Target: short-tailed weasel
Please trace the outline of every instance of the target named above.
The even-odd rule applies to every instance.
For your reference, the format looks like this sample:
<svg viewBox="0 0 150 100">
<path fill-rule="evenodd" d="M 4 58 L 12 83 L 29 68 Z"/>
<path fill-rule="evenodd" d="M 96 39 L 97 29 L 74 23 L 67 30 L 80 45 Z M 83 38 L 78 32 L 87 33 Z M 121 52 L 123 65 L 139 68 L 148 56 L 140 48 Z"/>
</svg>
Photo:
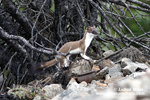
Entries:
<svg viewBox="0 0 150 100">
<path fill-rule="evenodd" d="M 70 52 L 68 53 L 70 54 L 66 57 L 60 55 L 56 55 L 56 58 L 50 61 L 48 61 L 40 65 L 38 68 L 47 68 L 56 64 L 59 59 L 60 68 L 61 67 L 68 67 L 69 65 L 69 58 L 71 54 L 75 54 L 80 53 L 80 54 L 84 59 L 88 60 L 92 59 L 90 57 L 86 56 L 86 53 L 87 49 L 92 41 L 92 40 L 94 37 L 94 36 L 98 35 L 98 32 L 95 26 L 92 27 L 88 26 L 85 31 L 83 38 L 77 41 L 69 42 L 68 42 L 62 46 L 59 50 L 59 52 L 64 53 Z"/>
</svg>

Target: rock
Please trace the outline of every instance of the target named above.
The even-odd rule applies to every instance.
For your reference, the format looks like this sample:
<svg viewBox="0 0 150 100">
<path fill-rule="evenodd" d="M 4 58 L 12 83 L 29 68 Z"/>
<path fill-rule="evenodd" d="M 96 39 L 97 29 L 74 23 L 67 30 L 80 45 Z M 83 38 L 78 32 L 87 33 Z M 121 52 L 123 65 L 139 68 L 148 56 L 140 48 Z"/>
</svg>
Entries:
<svg viewBox="0 0 150 100">
<path fill-rule="evenodd" d="M 150 69 L 147 69 L 146 72 L 149 73 L 150 73 Z"/>
<path fill-rule="evenodd" d="M 71 79 L 68 84 L 67 87 L 67 88 L 72 84 L 75 82 L 76 83 L 77 83 L 76 80 L 76 78 L 71 78 Z"/>
<path fill-rule="evenodd" d="M 105 91 L 97 92 L 98 95 L 91 95 L 88 97 L 81 100 L 91 100 L 89 99 L 99 100 L 99 98 L 103 99 L 104 100 L 138 100 L 136 99 L 145 100 L 149 100 L 150 94 L 150 90 L 149 92 L 150 88 L 149 86 L 150 82 L 150 73 L 146 73 L 148 74 L 139 75 L 141 76 L 136 77 L 136 79 L 135 79 L 131 77 L 127 77 L 122 80 L 119 81 L 114 84 L 109 85 L 109 88 L 105 88 L 107 89 Z M 144 72 L 140 72 L 138 73 L 142 73 Z"/>
<path fill-rule="evenodd" d="M 132 64 L 132 61 L 130 59 L 126 58 L 122 58 L 121 63 L 121 67 L 123 68 L 130 64 Z"/>
<path fill-rule="evenodd" d="M 110 67 L 108 73 L 105 77 L 105 83 L 109 83 L 114 82 L 122 78 L 123 77 L 123 73 L 121 72 L 121 68 L 120 64 L 115 64 L 111 69 Z"/>
<path fill-rule="evenodd" d="M 121 72 L 121 68 L 120 64 L 116 64 L 111 68 L 109 68 L 109 72 L 108 73 L 110 77 L 117 77 L 115 76 L 120 77 L 121 76 L 122 78 L 123 74 Z"/>
<path fill-rule="evenodd" d="M 111 84 L 117 82 L 118 82 L 125 79 L 125 76 L 124 78 L 122 73 L 118 73 L 116 76 L 110 77 L 108 73 L 106 76 L 106 78 L 104 82 L 104 83 Z"/>
<path fill-rule="evenodd" d="M 42 100 L 42 97 L 40 95 L 36 95 L 33 100 Z"/>
<path fill-rule="evenodd" d="M 88 84 L 84 81 L 80 83 L 79 86 L 86 87 Z"/>
<path fill-rule="evenodd" d="M 100 61 L 98 64 L 99 67 L 100 65 L 100 68 L 109 67 L 113 67 L 114 66 L 114 62 L 113 62 L 110 60 L 102 60 L 104 61 Z"/>
<path fill-rule="evenodd" d="M 87 86 L 88 89 L 89 87 L 90 91 L 91 89 L 93 93 L 96 93 L 103 90 L 107 88 L 107 84 L 103 83 L 98 80 L 94 80 L 91 82 L 92 83 Z"/>
<path fill-rule="evenodd" d="M 105 77 L 105 80 L 109 80 L 111 78 L 109 74 L 108 73 Z"/>
<path fill-rule="evenodd" d="M 96 71 L 96 72 L 100 71 L 100 70 L 99 66 L 93 66 L 92 69 L 92 71 Z"/>
<path fill-rule="evenodd" d="M 110 57 L 110 61 L 111 60 L 115 62 L 117 62 L 123 58 L 126 58 L 124 57 L 131 59 L 131 61 L 136 62 L 136 61 L 141 63 L 145 63 L 147 60 L 142 54 L 142 52 L 136 48 L 132 46 L 131 46 L 128 48 L 124 49 L 118 53 L 117 54 L 118 50 L 116 53 L 115 51 L 116 55 Z"/>
<path fill-rule="evenodd" d="M 117 72 L 115 74 L 111 74 L 113 75 L 109 77 L 113 78 L 118 78 L 123 77 L 123 73 L 121 72 Z"/>
<path fill-rule="evenodd" d="M 106 67 L 104 68 L 96 74 L 97 78 L 100 79 L 105 78 L 105 76 L 108 72 L 109 71 L 109 67 Z"/>
<path fill-rule="evenodd" d="M 127 58 L 123 58 L 121 63 L 123 64 L 121 64 L 122 68 L 127 67 L 130 65 L 135 66 L 133 67 L 136 67 L 132 69 L 135 70 L 135 68 L 140 68 L 138 69 L 145 70 L 149 68 L 146 64 L 142 63 L 136 62 L 135 63 L 131 61 L 131 60 Z"/>
<path fill-rule="evenodd" d="M 140 76 L 134 79 L 135 78 L 129 77 L 125 77 L 121 80 L 114 82 L 116 83 L 110 84 L 108 85 L 99 81 L 94 80 L 89 84 L 83 81 L 79 85 L 73 77 L 67 86 L 69 87 L 60 94 L 51 99 L 54 100 L 92 100 L 90 99 L 97 100 L 101 99 L 104 100 L 136 100 L 139 98 L 142 100 L 149 100 L 150 91 L 149 83 L 150 85 L 150 72 L 147 72 L 147 74 L 140 75 Z"/>
<path fill-rule="evenodd" d="M 142 75 L 145 75 L 147 73 L 145 72 L 135 72 L 130 75 L 129 76 L 129 77 L 133 77 L 134 78 L 138 77 Z"/>
<path fill-rule="evenodd" d="M 98 93 L 95 95 L 91 95 L 87 97 L 79 99 L 74 99 L 77 100 L 137 100 L 135 94 L 127 94 L 129 95 L 125 94 L 118 94 L 113 92 L 113 90 L 109 90 L 107 91 Z"/>
<path fill-rule="evenodd" d="M 89 91 L 91 90 L 88 88 L 87 87 L 87 83 L 85 82 L 83 82 L 79 84 L 76 82 L 70 82 L 68 83 L 72 83 L 68 85 L 67 90 L 63 91 L 63 92 L 52 99 L 53 100 L 75 100 L 76 98 L 80 98 L 85 97 L 91 94 L 90 93 Z"/>
<path fill-rule="evenodd" d="M 107 50 L 109 51 L 105 51 L 103 54 L 104 58 L 105 57 L 112 55 L 114 52 L 112 50 Z"/>
<path fill-rule="evenodd" d="M 80 60 L 75 62 L 71 64 L 71 70 L 70 68 L 71 73 L 76 74 L 80 74 L 88 72 L 92 70 L 92 67 L 90 63 L 88 63 L 90 62 L 84 59 L 82 59 Z"/>
<path fill-rule="evenodd" d="M 94 84 L 99 82 L 94 80 L 89 85 L 84 81 L 79 84 L 78 84 L 74 78 L 72 78 L 67 86 L 67 89 L 60 94 L 54 97 L 52 100 L 84 100 L 81 98 L 84 98 L 90 96 L 91 94 L 95 94 L 97 91 L 96 86 L 100 87 L 99 86 L 99 85 Z M 106 84 L 102 84 L 100 85 L 104 85 Z"/>
<path fill-rule="evenodd" d="M 79 84 L 77 82 L 75 78 L 72 78 L 68 84 L 67 87 L 68 91 L 69 89 L 73 90 L 76 90 L 80 87 L 86 87 L 87 85 L 88 84 L 84 81 Z"/>
<path fill-rule="evenodd" d="M 132 74 L 132 72 L 128 69 L 123 69 L 123 74 L 124 76 Z"/>
<path fill-rule="evenodd" d="M 131 93 L 134 94 L 135 94 L 136 98 L 145 98 L 149 97 L 150 93 L 149 89 L 150 91 L 149 83 L 150 85 L 150 73 L 146 74 L 144 74 L 136 78 L 136 79 L 129 77 L 124 80 L 121 81 L 116 84 L 114 88 L 116 88 L 116 89 L 118 92 L 119 94 L 120 92 L 123 93 L 127 92 L 131 94 Z"/>
<path fill-rule="evenodd" d="M 150 68 L 145 64 L 143 63 L 135 62 L 135 63 L 131 61 L 131 60 L 127 58 L 123 58 L 121 64 L 122 68 L 123 66 L 123 71 L 124 75 L 128 75 L 136 71 L 136 70 L 145 71 L 147 71 L 145 70 Z"/>
<path fill-rule="evenodd" d="M 137 70 L 143 71 L 147 71 L 145 70 L 150 68 L 146 65 L 147 64 L 137 62 L 133 64 L 135 64 L 136 67 L 137 65 Z"/>
<path fill-rule="evenodd" d="M 46 92 L 45 93 L 44 95 L 49 98 L 50 98 L 50 99 L 59 94 L 63 92 L 64 90 L 61 86 L 60 84 L 50 84 L 52 85 L 48 85 L 41 89 Z"/>
<path fill-rule="evenodd" d="M 69 82 L 67 86 L 67 89 L 71 87 L 74 88 L 73 86 L 77 86 L 77 88 L 79 84 L 77 82 L 75 78 L 72 78 Z M 73 84 L 73 85 L 72 86 L 72 84 Z"/>
<path fill-rule="evenodd" d="M 80 87 L 78 83 L 76 82 L 74 82 L 71 84 L 70 85 L 67 89 L 70 90 L 68 89 L 72 90 L 76 90 Z"/>
</svg>

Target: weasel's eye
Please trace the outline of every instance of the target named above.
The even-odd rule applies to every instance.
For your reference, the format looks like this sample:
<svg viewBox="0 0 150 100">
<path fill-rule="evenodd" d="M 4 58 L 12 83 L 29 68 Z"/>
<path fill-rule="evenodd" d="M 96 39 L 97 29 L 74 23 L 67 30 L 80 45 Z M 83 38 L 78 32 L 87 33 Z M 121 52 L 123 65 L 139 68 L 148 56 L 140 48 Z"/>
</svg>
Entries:
<svg viewBox="0 0 150 100">
<path fill-rule="evenodd" d="M 93 31 L 92 32 L 93 34 L 97 34 L 97 32 Z"/>
</svg>

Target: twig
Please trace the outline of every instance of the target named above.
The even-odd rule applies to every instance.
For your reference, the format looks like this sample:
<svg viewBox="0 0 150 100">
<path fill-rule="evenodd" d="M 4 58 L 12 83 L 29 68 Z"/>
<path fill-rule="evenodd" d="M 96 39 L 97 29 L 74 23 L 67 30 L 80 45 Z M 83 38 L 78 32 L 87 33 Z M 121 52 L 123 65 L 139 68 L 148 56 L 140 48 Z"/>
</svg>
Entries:
<svg viewBox="0 0 150 100">
<path fill-rule="evenodd" d="M 15 52 L 11 57 L 8 62 L 5 66 L 5 67 L 2 74 L 3 74 L 7 67 L 8 67 L 6 75 L 5 74 L 4 78 L 0 92 L 1 93 L 3 91 L 5 83 L 7 79 L 7 77 L 9 74 L 11 66 L 12 60 L 14 57 L 15 55 L 16 57 L 17 52 Z"/>
<path fill-rule="evenodd" d="M 135 9 L 145 12 L 150 13 L 150 10 L 139 7 L 132 5 L 128 5 L 130 9 L 131 8 Z M 107 0 L 110 2 L 118 5 L 122 6 L 126 7 L 125 6 L 122 2 L 121 0 Z M 106 2 L 106 0 L 102 0 L 105 2 Z M 136 0 L 134 0 L 134 1 L 135 1 Z M 146 7 L 146 6 L 145 5 L 145 7 Z M 148 6 L 148 8 L 149 8 L 149 7 Z"/>
<path fill-rule="evenodd" d="M 36 27 L 35 27 L 41 14 L 43 8 L 47 0 L 45 0 L 42 6 L 41 7 L 37 17 L 33 25 L 31 32 L 31 42 L 32 46 L 34 42 L 33 40 L 34 30 Z M 32 50 L 31 56 L 33 59 L 33 52 Z"/>
<path fill-rule="evenodd" d="M 139 5 L 140 6 L 150 10 L 150 6 L 149 5 L 144 3 L 137 0 L 128 0 L 126 1 L 131 2 Z"/>
<path fill-rule="evenodd" d="M 127 40 L 136 44 L 148 50 L 150 50 L 150 48 L 136 41 L 132 40 L 131 40 L 123 35 L 118 29 L 114 27 L 114 26 L 108 18 L 105 13 L 96 3 L 91 0 L 88 0 L 90 3 L 94 5 L 97 9 L 97 11 L 98 9 L 101 14 L 105 19 L 114 31 L 123 39 Z"/>
</svg>

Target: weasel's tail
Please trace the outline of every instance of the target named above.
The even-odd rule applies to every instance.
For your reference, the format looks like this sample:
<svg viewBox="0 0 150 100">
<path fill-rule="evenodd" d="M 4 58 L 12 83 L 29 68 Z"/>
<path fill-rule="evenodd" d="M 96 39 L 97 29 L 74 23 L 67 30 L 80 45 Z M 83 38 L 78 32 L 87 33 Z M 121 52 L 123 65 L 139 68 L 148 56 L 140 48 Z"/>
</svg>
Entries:
<svg viewBox="0 0 150 100">
<path fill-rule="evenodd" d="M 36 68 L 38 69 L 47 68 L 52 66 L 56 64 L 57 63 L 56 59 L 52 59 L 54 60 L 48 61 L 42 64 L 38 67 Z"/>
</svg>

